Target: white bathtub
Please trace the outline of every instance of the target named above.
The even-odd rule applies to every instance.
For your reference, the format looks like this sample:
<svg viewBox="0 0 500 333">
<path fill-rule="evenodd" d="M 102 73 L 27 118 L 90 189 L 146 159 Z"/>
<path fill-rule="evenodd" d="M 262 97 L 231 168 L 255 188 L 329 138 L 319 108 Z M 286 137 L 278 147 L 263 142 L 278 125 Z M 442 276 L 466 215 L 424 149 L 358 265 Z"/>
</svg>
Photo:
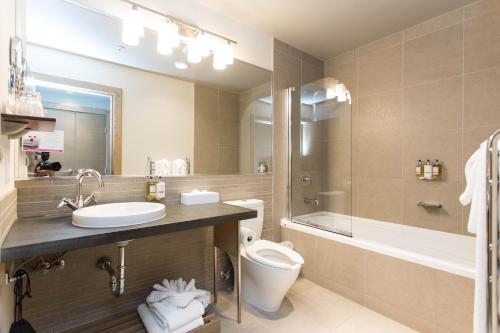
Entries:
<svg viewBox="0 0 500 333">
<path fill-rule="evenodd" d="M 282 227 L 287 228 L 358 247 L 367 250 L 379 253 L 469 278 L 474 278 L 474 259 L 475 241 L 474 237 L 443 232 L 362 218 L 352 216 L 352 225 L 350 216 L 326 212 L 318 212 L 300 216 L 300 220 L 312 223 L 317 227 L 304 225 L 287 219 L 281 221 Z M 328 224 L 347 233 L 352 229 L 352 237 L 347 236 L 317 228 Z"/>
</svg>

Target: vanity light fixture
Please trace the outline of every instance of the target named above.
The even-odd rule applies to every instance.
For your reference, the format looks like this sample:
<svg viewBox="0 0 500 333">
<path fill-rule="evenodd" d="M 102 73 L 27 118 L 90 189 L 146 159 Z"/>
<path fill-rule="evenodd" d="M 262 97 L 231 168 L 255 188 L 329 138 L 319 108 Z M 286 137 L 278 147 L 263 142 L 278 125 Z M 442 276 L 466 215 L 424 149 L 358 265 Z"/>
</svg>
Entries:
<svg viewBox="0 0 500 333">
<path fill-rule="evenodd" d="M 230 65 L 234 63 L 234 49 L 231 43 L 228 43 L 224 45 L 224 56 L 226 65 Z"/>
<path fill-rule="evenodd" d="M 179 29 L 177 25 L 173 22 L 165 22 L 160 28 L 158 32 L 157 52 L 164 55 L 172 54 L 172 49 L 180 45 L 179 38 Z"/>
<path fill-rule="evenodd" d="M 137 6 L 133 6 L 131 10 L 128 11 L 123 21 L 122 41 L 126 44 L 132 46 L 138 45 L 140 40 L 144 35 L 143 17 L 141 12 L 138 10 Z"/>
<path fill-rule="evenodd" d="M 158 33 L 157 52 L 164 55 L 171 54 L 174 48 L 179 46 L 181 41 L 187 45 L 187 61 L 191 63 L 199 63 L 213 51 L 213 67 L 219 71 L 234 63 L 234 47 L 237 43 L 235 41 L 223 36 L 187 23 L 177 18 L 152 9 L 130 0 L 120 0 L 133 7 L 127 13 L 123 20 L 122 40 L 126 45 L 135 46 L 139 44 L 140 40 L 144 35 L 144 19 L 141 10 L 162 17 L 168 21 L 156 28 Z M 217 46 L 217 40 L 224 42 Z"/>
<path fill-rule="evenodd" d="M 217 70 L 221 70 L 225 69 L 227 65 L 225 55 L 225 50 L 223 44 L 222 46 L 218 46 L 214 51 L 213 60 L 213 68 Z"/>
<path fill-rule="evenodd" d="M 194 39 L 190 41 L 188 46 L 187 61 L 191 63 L 200 63 L 202 58 L 201 54 L 197 40 Z"/>
<path fill-rule="evenodd" d="M 208 57 L 210 53 L 210 45 L 208 37 L 204 32 L 201 32 L 197 35 L 196 40 L 198 50 L 202 58 Z"/>
</svg>

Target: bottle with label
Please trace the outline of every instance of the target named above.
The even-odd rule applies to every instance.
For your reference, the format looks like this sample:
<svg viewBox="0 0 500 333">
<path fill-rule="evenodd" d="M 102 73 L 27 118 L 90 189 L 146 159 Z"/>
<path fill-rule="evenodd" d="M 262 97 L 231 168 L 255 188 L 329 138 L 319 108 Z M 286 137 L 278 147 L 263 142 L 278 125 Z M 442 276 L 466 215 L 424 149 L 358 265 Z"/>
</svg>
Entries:
<svg viewBox="0 0 500 333">
<path fill-rule="evenodd" d="M 440 179 L 442 175 L 442 166 L 439 160 L 435 159 L 432 164 L 433 166 L 432 173 L 432 177 L 435 179 Z"/>
<path fill-rule="evenodd" d="M 156 200 L 159 200 L 165 198 L 166 194 L 166 188 L 165 184 L 161 178 L 162 177 L 159 177 L 159 181 L 156 184 Z"/>
<path fill-rule="evenodd" d="M 421 178 L 423 178 L 424 174 L 424 164 L 422 160 L 418 160 L 416 167 L 416 177 L 420 179 Z"/>
<path fill-rule="evenodd" d="M 432 173 L 433 167 L 430 161 L 431 160 L 427 160 L 424 166 L 424 179 L 432 179 L 433 177 L 433 171 Z"/>
<path fill-rule="evenodd" d="M 146 199 L 149 201 L 153 201 L 157 200 L 157 181 L 152 176 L 148 176 L 147 186 L 146 191 Z"/>
</svg>

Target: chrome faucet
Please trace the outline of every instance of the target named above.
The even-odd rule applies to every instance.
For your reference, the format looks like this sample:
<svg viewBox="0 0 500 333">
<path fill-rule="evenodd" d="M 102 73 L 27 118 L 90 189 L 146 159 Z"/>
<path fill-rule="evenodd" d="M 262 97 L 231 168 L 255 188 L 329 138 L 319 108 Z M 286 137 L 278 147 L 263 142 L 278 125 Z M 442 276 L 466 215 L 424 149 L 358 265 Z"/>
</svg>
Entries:
<svg viewBox="0 0 500 333">
<path fill-rule="evenodd" d="M 68 198 L 63 198 L 57 207 L 59 208 L 65 205 L 74 210 L 92 205 L 96 203 L 94 192 L 86 198 L 83 197 L 82 193 L 82 188 L 83 180 L 88 176 L 96 178 L 98 183 L 99 188 L 103 188 L 104 185 L 101 174 L 97 171 L 93 169 L 80 169 L 76 177 L 77 182 L 76 187 L 76 192 L 75 201 Z"/>
</svg>

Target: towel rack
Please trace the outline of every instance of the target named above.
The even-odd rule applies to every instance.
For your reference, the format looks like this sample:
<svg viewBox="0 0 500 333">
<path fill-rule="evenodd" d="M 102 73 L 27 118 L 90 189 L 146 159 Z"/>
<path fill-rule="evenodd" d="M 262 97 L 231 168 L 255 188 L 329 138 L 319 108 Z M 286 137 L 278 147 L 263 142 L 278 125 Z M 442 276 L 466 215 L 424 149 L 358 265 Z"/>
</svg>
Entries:
<svg viewBox="0 0 500 333">
<path fill-rule="evenodd" d="M 498 144 L 500 140 L 500 128 L 490 135 L 487 144 L 487 197 L 488 247 L 487 251 L 488 257 L 488 300 L 487 311 L 488 333 L 498 333 L 498 299 L 497 295 L 498 283 L 498 240 L 499 236 L 498 215 L 499 173 L 499 165 L 498 161 L 499 157 Z"/>
</svg>

